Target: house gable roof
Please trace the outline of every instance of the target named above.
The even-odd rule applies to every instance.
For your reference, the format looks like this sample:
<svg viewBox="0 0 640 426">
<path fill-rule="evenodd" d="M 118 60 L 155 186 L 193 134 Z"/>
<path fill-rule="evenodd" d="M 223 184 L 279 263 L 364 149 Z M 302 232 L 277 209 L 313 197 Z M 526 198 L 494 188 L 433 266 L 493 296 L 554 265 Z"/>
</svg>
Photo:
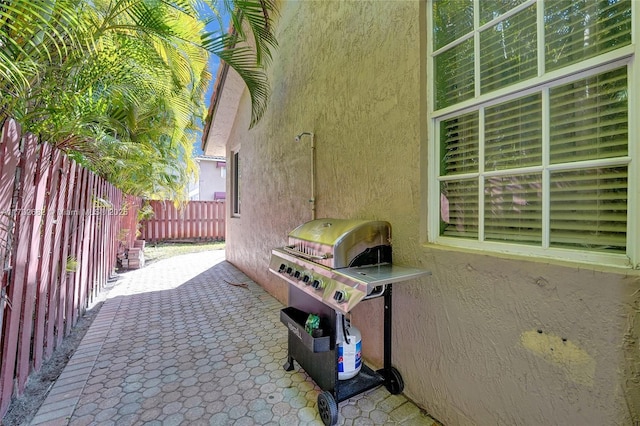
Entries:
<svg viewBox="0 0 640 426">
<path fill-rule="evenodd" d="M 206 156 L 225 156 L 226 152 L 226 147 L 236 116 L 242 94 L 246 87 L 244 82 L 238 73 L 229 66 L 227 62 L 221 61 L 220 65 L 217 72 L 214 89 L 211 98 L 209 108 L 203 131 L 202 143 L 201 148 Z M 234 31 L 233 26 L 229 30 L 230 33 Z"/>
</svg>

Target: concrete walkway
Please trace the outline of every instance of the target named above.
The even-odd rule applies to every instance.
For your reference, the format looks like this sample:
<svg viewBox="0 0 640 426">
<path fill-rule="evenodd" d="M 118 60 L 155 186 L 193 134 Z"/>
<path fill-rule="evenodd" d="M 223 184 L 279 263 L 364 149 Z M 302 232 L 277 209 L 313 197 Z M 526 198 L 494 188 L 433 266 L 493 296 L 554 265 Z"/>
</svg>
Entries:
<svg viewBox="0 0 640 426">
<path fill-rule="evenodd" d="M 288 373 L 282 367 L 286 357 L 287 330 L 279 321 L 281 304 L 224 259 L 224 251 L 212 251 L 174 257 L 122 275 L 122 279 L 109 292 L 107 298 L 83 340 L 32 421 L 32 425 L 314 425 L 322 425 L 316 406 L 319 389 L 300 367 Z M 383 386 L 339 404 L 339 425 L 433 425 L 432 421 L 402 395 L 390 395 Z M 248 288 L 230 284 L 245 283 Z"/>
</svg>

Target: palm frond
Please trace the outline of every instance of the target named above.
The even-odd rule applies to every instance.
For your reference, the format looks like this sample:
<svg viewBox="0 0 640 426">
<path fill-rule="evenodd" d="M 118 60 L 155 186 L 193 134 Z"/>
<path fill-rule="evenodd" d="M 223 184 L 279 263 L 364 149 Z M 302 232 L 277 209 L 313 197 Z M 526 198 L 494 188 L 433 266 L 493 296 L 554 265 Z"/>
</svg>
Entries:
<svg viewBox="0 0 640 426">
<path fill-rule="evenodd" d="M 178 199 L 186 195 L 185 189 L 196 168 L 191 152 L 196 136 L 195 130 L 205 115 L 204 97 L 211 75 L 207 67 L 210 54 L 217 54 L 238 72 L 247 83 L 252 99 L 252 126 L 263 115 L 269 94 L 264 66 L 276 45 L 272 33 L 271 19 L 275 10 L 272 0 L 241 0 L 232 9 L 241 32 L 219 36 L 204 33 L 204 23 L 199 20 L 202 4 L 207 3 L 214 16 L 218 16 L 217 0 L 45 0 L 11 0 L 0 7 L 0 119 L 10 115 L 16 118 L 25 130 L 37 133 L 65 151 L 73 158 L 129 193 L 150 197 L 160 194 Z M 255 38 L 256 47 L 250 48 L 245 42 Z"/>
<path fill-rule="evenodd" d="M 251 128 L 260 120 L 266 111 L 270 94 L 269 83 L 265 69 L 271 58 L 273 49 L 277 47 L 277 42 L 274 35 L 273 20 L 278 12 L 274 0 L 225 0 L 224 5 L 230 13 L 233 31 L 229 33 L 208 33 L 204 34 L 202 43 L 205 49 L 219 57 L 238 73 L 245 83 L 250 95 L 252 107 Z"/>
</svg>

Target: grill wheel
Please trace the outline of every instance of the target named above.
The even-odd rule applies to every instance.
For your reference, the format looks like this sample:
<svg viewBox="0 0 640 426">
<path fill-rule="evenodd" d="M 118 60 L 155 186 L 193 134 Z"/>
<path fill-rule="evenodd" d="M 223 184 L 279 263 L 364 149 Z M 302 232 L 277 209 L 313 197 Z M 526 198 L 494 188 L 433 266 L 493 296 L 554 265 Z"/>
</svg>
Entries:
<svg viewBox="0 0 640 426">
<path fill-rule="evenodd" d="M 385 378 L 385 386 L 392 395 L 401 394 L 404 388 L 404 383 L 402 377 L 399 372 L 395 367 L 391 367 L 388 371 L 381 370 L 379 371 Z"/>
<path fill-rule="evenodd" d="M 321 418 L 323 422 L 326 426 L 332 426 L 336 424 L 338 419 L 338 407 L 336 402 L 332 394 L 327 391 L 322 391 L 318 396 L 317 404 L 319 413 Z"/>
</svg>

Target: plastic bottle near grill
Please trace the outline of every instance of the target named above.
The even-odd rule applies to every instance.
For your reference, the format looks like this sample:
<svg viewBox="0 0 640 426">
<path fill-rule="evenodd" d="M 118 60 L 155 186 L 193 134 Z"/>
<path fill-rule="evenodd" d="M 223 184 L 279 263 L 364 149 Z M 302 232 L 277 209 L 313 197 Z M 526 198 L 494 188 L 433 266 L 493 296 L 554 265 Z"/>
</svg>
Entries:
<svg viewBox="0 0 640 426">
<path fill-rule="evenodd" d="M 358 374 L 361 369 L 362 365 L 361 340 L 361 332 L 355 327 L 350 325 L 349 321 L 345 321 L 345 341 L 338 345 L 338 380 L 344 380 L 352 378 Z"/>
</svg>

